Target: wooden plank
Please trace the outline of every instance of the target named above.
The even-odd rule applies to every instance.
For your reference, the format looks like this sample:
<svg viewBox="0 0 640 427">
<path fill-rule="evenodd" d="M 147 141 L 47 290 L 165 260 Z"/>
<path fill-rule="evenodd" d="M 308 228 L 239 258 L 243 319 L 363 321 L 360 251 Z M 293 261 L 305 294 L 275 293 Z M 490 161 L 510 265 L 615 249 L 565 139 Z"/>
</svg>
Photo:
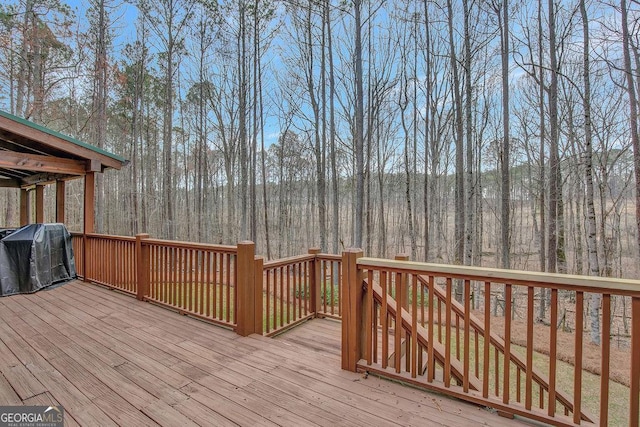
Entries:
<svg viewBox="0 0 640 427">
<path fill-rule="evenodd" d="M 132 405 L 120 395 L 116 393 L 108 393 L 93 401 L 94 404 L 103 411 L 120 426 L 154 426 L 157 424 L 154 421 Z"/>
<path fill-rule="evenodd" d="M 27 406 L 57 406 L 61 404 L 48 392 L 38 395 L 24 401 L 23 404 Z M 69 412 L 65 408 L 64 423 L 65 427 L 77 427 L 81 425 L 73 418 Z"/>
<path fill-rule="evenodd" d="M 195 427 L 198 425 L 169 405 L 161 401 L 156 401 L 142 409 L 142 412 L 158 424 L 172 426 L 191 427 Z"/>
<path fill-rule="evenodd" d="M 46 335 L 33 341 L 37 343 L 50 342 L 50 345 L 58 345 L 60 349 L 57 357 L 48 361 L 87 396 L 92 400 L 110 394 L 110 390 L 114 390 L 129 402 L 139 407 L 146 405 L 152 400 L 148 394 L 140 389 L 117 372 L 110 368 L 110 365 L 106 365 L 97 357 L 102 351 L 101 347 L 94 348 L 88 347 L 91 352 L 79 345 L 61 344 L 56 331 L 48 331 Z M 40 326 L 46 330 L 48 324 L 44 323 Z M 47 307 L 41 307 L 43 311 Z"/>
<path fill-rule="evenodd" d="M 237 403 L 217 393 L 213 393 L 208 389 L 197 384 L 190 384 L 180 389 L 189 397 L 205 406 L 214 410 L 219 414 L 239 425 L 252 426 L 276 426 L 279 425 L 273 422 Z"/>
<path fill-rule="evenodd" d="M 271 404 L 280 406 L 307 420 L 305 425 L 317 425 L 330 427 L 347 423 L 351 425 L 359 425 L 366 427 L 365 423 L 358 423 L 358 419 L 352 415 L 349 407 L 315 392 L 308 388 L 301 387 L 278 378 L 273 378 L 267 383 L 257 381 L 250 384 L 246 389 L 256 395 L 260 396 Z M 327 405 L 331 405 L 331 411 L 326 410 Z"/>
<path fill-rule="evenodd" d="M 22 400 L 24 400 L 47 391 L 47 387 L 43 385 L 40 379 L 35 375 L 28 368 L 21 364 L 18 364 L 2 369 L 2 373 L 14 391 L 20 398 Z"/>
<path fill-rule="evenodd" d="M 18 395 L 5 376 L 0 371 L 0 401 L 4 405 L 18 405 L 22 404 L 23 399 Z"/>
<path fill-rule="evenodd" d="M 155 372 L 155 375 L 146 371 L 133 363 L 126 362 L 114 367 L 117 372 L 143 390 L 170 405 L 174 405 L 188 399 L 186 395 L 162 380 L 160 372 Z"/>
<path fill-rule="evenodd" d="M 171 406 L 177 411 L 190 419 L 197 424 L 203 426 L 212 425 L 222 427 L 236 426 L 237 424 L 212 409 L 193 399 L 187 399 Z"/>
</svg>

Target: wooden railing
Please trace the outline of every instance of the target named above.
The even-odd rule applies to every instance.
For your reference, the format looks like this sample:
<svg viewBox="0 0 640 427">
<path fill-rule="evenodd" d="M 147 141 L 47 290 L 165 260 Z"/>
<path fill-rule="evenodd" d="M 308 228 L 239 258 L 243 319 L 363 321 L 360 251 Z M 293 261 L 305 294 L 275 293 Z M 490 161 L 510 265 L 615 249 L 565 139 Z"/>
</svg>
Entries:
<svg viewBox="0 0 640 427">
<path fill-rule="evenodd" d="M 74 259 L 76 270 L 77 275 L 82 278 L 84 277 L 84 238 L 82 233 L 71 232 L 72 240 L 72 244 L 74 255 Z"/>
<path fill-rule="evenodd" d="M 236 323 L 237 303 L 236 283 L 237 279 L 237 250 L 236 246 L 208 245 L 143 238 L 139 240 L 143 254 L 140 267 L 149 272 L 148 287 L 141 298 L 177 310 L 184 314 L 188 314 L 220 324 L 233 327 Z M 148 280 L 143 278 L 143 283 Z"/>
<path fill-rule="evenodd" d="M 136 239 L 131 237 L 91 234 L 87 234 L 83 242 L 84 246 L 82 253 L 83 276 L 86 280 L 108 286 L 136 296 L 138 288 L 135 251 Z"/>
<path fill-rule="evenodd" d="M 319 303 L 317 306 L 317 315 L 320 317 L 325 317 L 341 319 L 341 306 L 340 302 L 342 298 L 342 257 L 339 255 L 323 254 L 316 254 L 316 264 L 319 275 L 317 281 L 319 288 Z"/>
<path fill-rule="evenodd" d="M 322 254 L 314 248 L 306 255 L 266 262 L 255 256 L 255 245 L 251 242 L 242 242 L 235 246 L 214 245 L 152 239 L 146 234 L 129 237 L 73 233 L 72 238 L 78 275 L 85 280 L 101 284 L 136 296 L 139 300 L 147 301 L 236 330 L 241 335 L 257 333 L 273 336 L 307 319 L 319 316 L 340 319 L 341 277 L 341 256 Z"/>
<path fill-rule="evenodd" d="M 315 248 L 305 255 L 267 262 L 256 256 L 253 242 L 243 242 L 235 246 L 208 245 L 152 239 L 146 234 L 131 237 L 72 234 L 77 272 L 86 280 L 106 285 L 150 302 L 230 328 L 242 336 L 257 333 L 272 336 L 315 316 L 342 319 L 342 369 L 370 372 L 496 409 L 505 416 L 519 415 L 554 425 L 598 425 L 620 424 L 620 418 L 611 417 L 611 407 L 620 406 L 620 393 L 612 397 L 610 381 L 612 298 L 624 297 L 631 301 L 630 368 L 624 422 L 635 426 L 639 423 L 640 375 L 640 281 L 585 277 L 409 262 L 365 258 L 359 250 L 348 250 L 341 256 L 322 254 Z M 596 404 L 585 402 L 584 370 L 585 328 L 584 315 L 585 295 L 600 295 L 601 343 L 599 347 L 600 373 L 596 393 Z M 546 327 L 548 348 L 534 350 L 535 315 L 543 298 L 548 307 L 550 325 L 558 325 L 560 309 L 576 313 L 571 334 L 575 356 L 569 365 L 558 361 L 559 341 L 557 327 Z M 512 326 L 517 315 L 527 323 L 523 346 L 512 344 Z"/>
<path fill-rule="evenodd" d="M 244 241 L 236 246 L 210 245 L 153 239 L 144 233 L 133 237 L 72 233 L 72 239 L 76 268 L 79 276 L 86 281 L 97 283 L 135 296 L 139 299 L 155 303 L 198 318 L 229 327 L 244 335 L 252 334 L 257 326 L 262 333 L 261 323 L 254 326 L 255 311 L 251 303 L 244 303 L 239 311 L 238 303 L 240 296 L 245 301 L 253 301 L 255 295 L 246 295 L 255 288 L 255 264 L 254 243 Z"/>
<path fill-rule="evenodd" d="M 554 425 L 609 425 L 610 402 L 611 298 L 616 295 L 631 297 L 632 309 L 630 388 L 627 395 L 628 414 L 623 421 L 637 427 L 639 418 L 640 348 L 640 281 L 573 276 L 395 261 L 363 258 L 361 251 L 353 250 L 343 253 L 344 278 L 342 367 L 347 370 L 366 371 L 444 393 L 465 400 L 494 408 L 504 415 L 518 415 Z M 548 327 L 548 362 L 541 368 L 538 354 L 534 352 L 534 319 L 541 288 L 549 293 L 550 325 L 557 325 L 560 302 L 567 304 L 575 300 L 575 322 L 572 333 L 575 356 L 572 366 L 557 362 L 558 334 L 556 327 Z M 590 412 L 584 408 L 583 357 L 585 329 L 583 317 L 586 293 L 598 293 L 602 299 L 601 317 L 602 338 L 600 346 L 601 372 L 596 392 L 586 390 L 598 400 Z M 526 325 L 526 345 L 519 349 L 511 342 L 512 318 L 515 313 L 515 294 L 525 302 L 521 309 Z M 503 302 L 499 326 L 494 325 L 491 309 L 496 300 Z M 481 312 L 472 315 L 471 302 L 479 298 Z M 462 303 L 454 300 L 455 285 L 462 287 Z M 569 389 L 562 390 L 561 384 L 569 377 Z"/>
<path fill-rule="evenodd" d="M 265 262 L 263 266 L 264 306 L 264 330 L 267 336 L 274 335 L 315 315 L 313 290 L 315 283 L 314 278 L 315 254 L 300 256 Z"/>
<path fill-rule="evenodd" d="M 310 249 L 308 254 L 299 256 L 264 262 L 263 267 L 263 275 L 264 303 L 263 307 L 264 319 L 264 331 L 267 336 L 273 336 L 286 330 L 308 319 L 315 317 L 325 317 L 340 318 L 340 311 L 339 304 L 341 292 L 341 277 L 340 273 L 341 259 L 339 255 L 320 254 L 319 249 Z"/>
</svg>

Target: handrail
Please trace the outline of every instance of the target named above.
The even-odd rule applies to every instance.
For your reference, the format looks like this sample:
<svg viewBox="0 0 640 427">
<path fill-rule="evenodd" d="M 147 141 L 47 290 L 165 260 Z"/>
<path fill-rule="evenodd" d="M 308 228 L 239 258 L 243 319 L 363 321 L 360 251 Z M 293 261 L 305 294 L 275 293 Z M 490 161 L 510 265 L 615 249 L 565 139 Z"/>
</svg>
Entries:
<svg viewBox="0 0 640 427">
<path fill-rule="evenodd" d="M 237 252 L 237 246 L 224 245 L 197 243 L 182 241 L 167 240 L 159 239 L 147 238 L 143 240 L 143 245 L 161 245 L 174 248 L 180 248 L 200 250 L 212 251 L 228 253 L 232 254 Z"/>
<path fill-rule="evenodd" d="M 594 292 L 609 291 L 618 295 L 635 296 L 640 296 L 640 280 L 571 275 L 555 273 L 532 272 L 527 271 L 439 264 L 389 260 L 365 257 L 357 259 L 358 266 L 380 268 L 414 274 L 435 275 L 440 275 L 456 279 L 463 279 L 475 281 L 488 281 L 527 286 L 531 285 L 547 288 L 557 288 L 561 286 L 569 290 L 587 292 Z"/>
<path fill-rule="evenodd" d="M 327 261 L 334 261 L 338 262 L 342 261 L 342 256 L 337 254 L 320 253 L 315 256 L 319 259 Z"/>
<path fill-rule="evenodd" d="M 135 242 L 136 238 L 134 237 L 129 236 L 113 235 L 102 234 L 96 233 L 88 233 L 85 235 L 89 238 L 96 239 L 110 240 L 117 241 L 122 241 Z M 81 237 L 84 234 L 80 233 Z"/>
<path fill-rule="evenodd" d="M 301 255 L 284 258 L 274 260 L 266 261 L 264 263 L 264 269 L 270 269 L 284 266 L 313 260 L 317 257 L 312 254 L 304 254 L 306 255 Z"/>
</svg>

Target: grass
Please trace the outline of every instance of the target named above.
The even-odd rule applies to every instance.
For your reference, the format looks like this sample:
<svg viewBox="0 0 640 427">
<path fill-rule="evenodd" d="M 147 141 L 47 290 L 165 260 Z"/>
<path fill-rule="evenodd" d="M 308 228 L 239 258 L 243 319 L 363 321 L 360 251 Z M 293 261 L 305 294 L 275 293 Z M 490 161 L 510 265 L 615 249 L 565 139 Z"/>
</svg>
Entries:
<svg viewBox="0 0 640 427">
<path fill-rule="evenodd" d="M 305 316 L 304 298 L 306 293 L 304 289 L 291 293 L 289 303 L 285 299 L 282 303 L 282 311 L 281 313 L 280 295 L 268 294 L 263 291 L 263 326 L 266 333 L 268 324 L 270 332 Z M 155 299 L 160 302 L 182 310 L 195 312 L 207 316 L 206 305 L 204 305 L 202 313 L 200 313 L 200 304 L 204 296 L 206 304 L 206 288 L 199 284 L 193 283 L 189 285 L 181 284 L 169 284 L 159 285 L 156 291 Z M 227 315 L 230 322 L 234 323 L 234 291 L 225 284 L 218 284 L 209 286 L 209 303 L 212 305 L 215 292 L 215 307 L 210 307 L 209 317 L 222 321 L 227 321 Z M 339 300 L 339 292 L 336 286 L 332 294 L 329 290 L 329 285 L 326 292 L 321 288 L 321 298 L 328 308 L 333 304 L 337 305 Z M 298 301 L 300 297 L 303 298 L 301 311 Z M 227 288 L 229 292 L 229 305 L 227 310 Z M 269 312 L 265 311 L 269 300 Z"/>
</svg>

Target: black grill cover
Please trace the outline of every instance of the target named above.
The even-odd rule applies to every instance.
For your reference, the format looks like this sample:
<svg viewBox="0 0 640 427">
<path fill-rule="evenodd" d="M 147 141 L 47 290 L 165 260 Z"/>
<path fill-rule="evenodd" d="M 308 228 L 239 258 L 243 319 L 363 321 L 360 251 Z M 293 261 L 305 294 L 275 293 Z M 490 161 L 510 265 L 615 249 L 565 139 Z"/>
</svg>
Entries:
<svg viewBox="0 0 640 427">
<path fill-rule="evenodd" d="M 4 296 L 21 293 L 31 293 L 54 284 L 76 278 L 76 272 L 71 237 L 64 224 L 31 224 L 16 230 L 0 240 L 0 296 Z"/>
</svg>

